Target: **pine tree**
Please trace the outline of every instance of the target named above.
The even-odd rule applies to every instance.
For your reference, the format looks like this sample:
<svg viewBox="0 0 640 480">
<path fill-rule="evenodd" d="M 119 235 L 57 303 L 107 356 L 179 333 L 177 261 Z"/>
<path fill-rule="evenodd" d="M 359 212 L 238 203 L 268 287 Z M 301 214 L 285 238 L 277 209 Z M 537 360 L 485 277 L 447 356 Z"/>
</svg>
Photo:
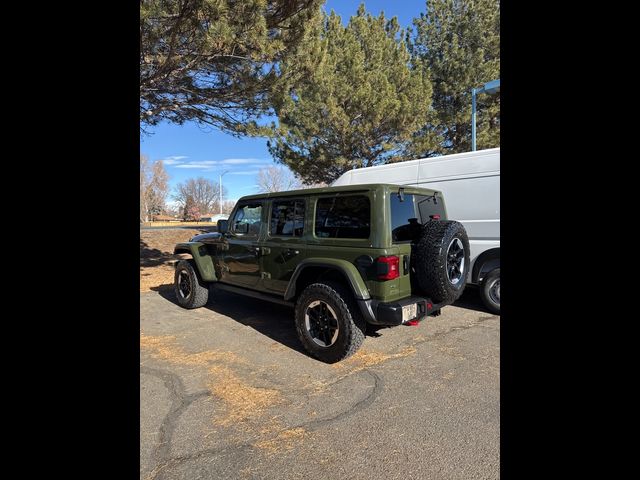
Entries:
<svg viewBox="0 0 640 480">
<path fill-rule="evenodd" d="M 305 183 L 330 182 L 349 169 L 385 163 L 399 159 L 399 154 L 413 134 L 427 121 L 431 95 L 431 87 L 428 76 L 419 59 L 413 65 L 401 30 L 395 17 L 388 21 L 382 12 L 377 18 L 367 14 L 362 4 L 346 27 L 333 11 L 318 24 L 296 56 L 289 57 L 282 63 L 282 71 L 285 76 L 289 69 L 305 67 L 307 71 L 305 79 L 285 91 L 276 104 L 279 126 L 274 139 L 268 142 L 269 150 L 276 160 L 289 166 Z"/>
<path fill-rule="evenodd" d="M 421 157 L 449 153 L 471 151 L 471 89 L 500 77 L 500 0 L 427 0 L 427 11 L 414 20 L 416 31 L 409 43 L 413 58 L 422 61 L 424 66 L 430 73 L 433 86 L 433 102 L 432 107 L 436 114 L 435 118 L 421 129 L 407 151 L 410 157 Z M 500 146 L 500 95 L 479 94 L 477 98 L 477 149 L 483 149 Z"/>
<path fill-rule="evenodd" d="M 269 94 L 281 79 L 277 66 L 286 56 L 292 54 L 306 35 L 307 25 L 320 14 L 320 6 L 323 0 L 140 0 L 140 124 L 142 130 L 163 120 L 179 124 L 189 121 L 207 124 L 234 134 L 259 132 L 255 120 L 270 109 Z M 293 80 L 297 72 L 291 69 L 287 81 Z"/>
</svg>

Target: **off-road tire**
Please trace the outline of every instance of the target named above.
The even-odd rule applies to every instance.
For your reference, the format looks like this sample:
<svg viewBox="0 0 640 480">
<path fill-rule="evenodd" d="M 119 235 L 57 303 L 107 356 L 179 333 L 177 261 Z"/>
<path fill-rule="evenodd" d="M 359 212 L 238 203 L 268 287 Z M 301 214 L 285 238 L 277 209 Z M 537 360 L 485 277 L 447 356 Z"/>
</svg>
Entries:
<svg viewBox="0 0 640 480">
<path fill-rule="evenodd" d="M 456 221 L 432 220 L 423 226 L 419 239 L 413 247 L 412 262 L 412 272 L 420 293 L 429 297 L 435 303 L 444 303 L 449 304 L 455 302 L 461 295 L 465 287 L 469 268 L 469 253 L 470 249 L 468 237 L 462 224 Z M 456 284 L 452 283 L 447 274 L 447 252 L 449 247 L 455 239 L 459 239 L 463 247 L 463 267 L 461 277 Z"/>
<path fill-rule="evenodd" d="M 202 281 L 196 267 L 195 262 L 191 259 L 186 260 L 180 260 L 176 266 L 174 277 L 174 290 L 178 304 L 183 307 L 189 309 L 193 309 L 201 307 L 207 303 L 209 294 L 209 287 L 207 283 Z M 185 296 L 184 288 L 181 288 L 180 281 L 188 281 L 190 286 L 190 290 Z"/>
<path fill-rule="evenodd" d="M 490 312 L 500 316 L 500 308 L 499 293 L 497 299 L 492 295 L 491 290 L 495 285 L 496 281 L 499 282 L 500 278 L 500 268 L 496 268 L 488 273 L 483 279 L 480 286 L 481 287 L 480 294 L 484 304 Z"/>
<path fill-rule="evenodd" d="M 366 324 L 352 294 L 343 286 L 337 283 L 328 282 L 326 283 L 315 283 L 306 287 L 298 299 L 295 308 L 295 321 L 297 334 L 302 344 L 312 357 L 327 363 L 335 363 L 348 357 L 357 351 L 364 341 L 365 336 Z M 327 347 L 321 346 L 314 342 L 305 325 L 305 313 L 308 305 L 317 300 L 321 301 L 332 307 L 336 314 L 339 328 L 337 338 L 333 344 Z"/>
</svg>

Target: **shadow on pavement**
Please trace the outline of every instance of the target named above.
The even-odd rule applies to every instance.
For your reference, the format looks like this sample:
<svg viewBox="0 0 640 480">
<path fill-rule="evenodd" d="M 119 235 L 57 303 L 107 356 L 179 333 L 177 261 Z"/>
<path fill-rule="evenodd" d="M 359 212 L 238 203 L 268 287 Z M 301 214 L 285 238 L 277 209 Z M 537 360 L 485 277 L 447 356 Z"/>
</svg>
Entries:
<svg viewBox="0 0 640 480">
<path fill-rule="evenodd" d="M 276 304 L 266 301 L 218 290 L 211 288 L 208 303 L 203 307 L 221 315 L 227 316 L 239 323 L 250 327 L 277 342 L 300 353 L 306 354 L 299 340 L 295 329 L 293 309 L 285 306 Z M 173 285 L 162 285 L 151 289 L 160 293 L 160 296 L 177 305 Z"/>
<path fill-rule="evenodd" d="M 228 317 L 239 323 L 250 327 L 277 342 L 293 350 L 306 354 L 297 336 L 295 328 L 293 309 L 285 306 L 261 300 L 211 288 L 209 300 L 204 307 L 214 312 Z M 453 304 L 458 307 L 490 314 L 483 303 L 476 288 L 467 288 L 459 300 Z M 177 305 L 173 284 L 164 284 L 150 289 L 158 292 L 161 297 Z M 371 337 L 377 337 L 381 335 L 379 331 L 389 327 L 368 325 L 366 336 Z"/>
<path fill-rule="evenodd" d="M 490 314 L 493 315 L 485 306 L 481 299 L 479 289 L 473 286 L 467 286 L 464 291 L 461 297 L 452 305 L 462 308 Z"/>
<path fill-rule="evenodd" d="M 162 265 L 173 259 L 174 257 L 171 252 L 163 252 L 155 248 L 150 248 L 148 244 L 144 240 L 140 239 L 140 267 L 150 267 Z"/>
</svg>

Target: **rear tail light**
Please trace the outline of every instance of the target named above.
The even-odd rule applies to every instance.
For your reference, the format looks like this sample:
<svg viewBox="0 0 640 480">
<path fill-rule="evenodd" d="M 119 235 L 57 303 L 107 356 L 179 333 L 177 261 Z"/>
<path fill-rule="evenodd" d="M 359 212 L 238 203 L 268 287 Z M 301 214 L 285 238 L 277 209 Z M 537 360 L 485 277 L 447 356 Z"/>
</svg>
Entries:
<svg viewBox="0 0 640 480">
<path fill-rule="evenodd" d="M 376 259 L 377 269 L 377 278 L 381 280 L 392 280 L 397 278 L 400 276 L 399 271 L 399 256 L 383 256 Z"/>
</svg>

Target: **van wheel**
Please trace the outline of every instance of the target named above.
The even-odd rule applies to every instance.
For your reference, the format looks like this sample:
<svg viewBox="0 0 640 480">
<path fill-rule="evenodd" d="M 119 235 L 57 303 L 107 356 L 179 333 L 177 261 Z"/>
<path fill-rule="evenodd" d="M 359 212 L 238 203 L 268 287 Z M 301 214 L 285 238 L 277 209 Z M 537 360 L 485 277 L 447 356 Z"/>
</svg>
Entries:
<svg viewBox="0 0 640 480">
<path fill-rule="evenodd" d="M 481 297 L 486 307 L 493 313 L 499 315 L 500 313 L 500 268 L 496 268 L 486 275 L 481 283 Z"/>
<path fill-rule="evenodd" d="M 185 308 L 190 309 L 198 308 L 203 306 L 207 303 L 209 294 L 208 284 L 201 280 L 197 271 L 194 261 L 190 260 L 180 260 L 176 266 L 174 277 L 174 291 L 179 305 Z"/>
<path fill-rule="evenodd" d="M 460 297 L 466 284 L 469 268 L 469 254 L 470 250 L 469 241 L 463 225 L 455 221 L 449 221 L 431 220 L 423 227 L 418 242 L 414 245 L 412 258 L 413 262 L 412 269 L 421 292 L 432 299 L 436 303 L 452 303 Z"/>
<path fill-rule="evenodd" d="M 310 355 L 326 363 L 335 363 L 350 356 L 357 351 L 363 342 L 365 337 L 366 324 L 350 292 L 341 285 L 333 283 L 316 283 L 308 286 L 302 293 L 298 299 L 295 310 L 295 320 L 297 333 L 301 342 Z"/>
</svg>

